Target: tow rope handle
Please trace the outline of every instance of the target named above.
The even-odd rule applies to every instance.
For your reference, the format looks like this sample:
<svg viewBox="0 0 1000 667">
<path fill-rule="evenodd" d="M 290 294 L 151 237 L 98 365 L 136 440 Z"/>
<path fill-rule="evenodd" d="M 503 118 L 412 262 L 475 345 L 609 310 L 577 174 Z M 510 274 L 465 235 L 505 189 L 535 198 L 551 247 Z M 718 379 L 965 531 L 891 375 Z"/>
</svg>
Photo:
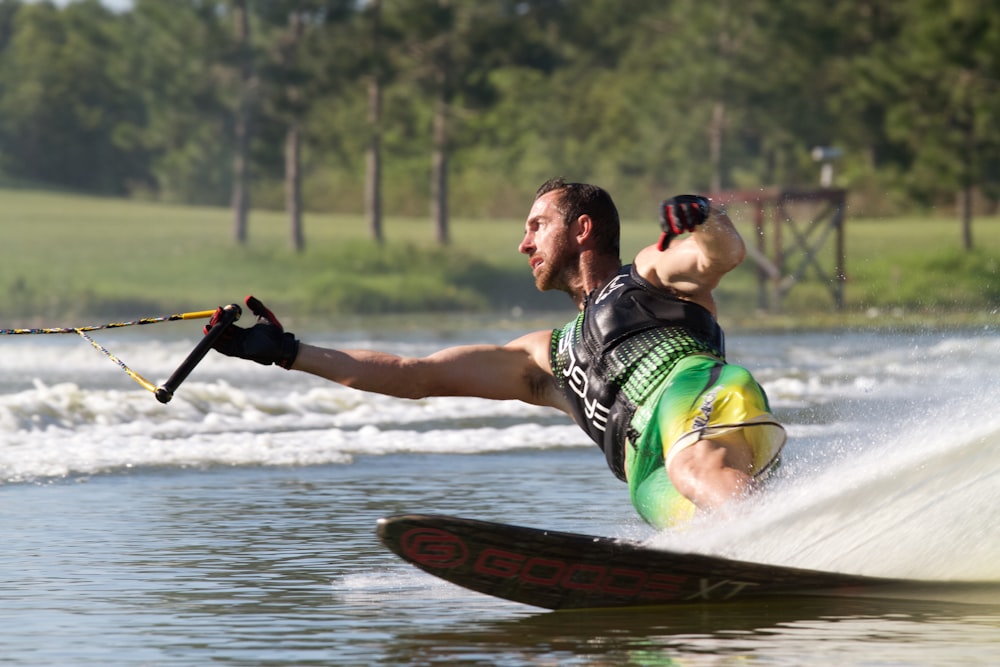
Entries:
<svg viewBox="0 0 1000 667">
<path fill-rule="evenodd" d="M 235 303 L 224 307 L 217 320 L 186 358 L 163 384 L 155 389 L 154 394 L 157 400 L 164 404 L 168 403 L 173 397 L 175 391 L 207 354 L 214 344 L 230 325 L 239 319 L 242 313 L 241 307 Z"/>
</svg>

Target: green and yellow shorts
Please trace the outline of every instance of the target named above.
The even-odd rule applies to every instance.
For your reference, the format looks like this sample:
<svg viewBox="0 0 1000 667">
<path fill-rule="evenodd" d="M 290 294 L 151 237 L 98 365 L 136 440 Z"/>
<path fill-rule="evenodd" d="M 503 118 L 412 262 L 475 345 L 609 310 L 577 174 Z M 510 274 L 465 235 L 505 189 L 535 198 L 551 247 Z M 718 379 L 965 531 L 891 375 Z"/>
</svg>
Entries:
<svg viewBox="0 0 1000 667">
<path fill-rule="evenodd" d="M 746 369 L 706 355 L 695 355 L 680 360 L 661 385 L 636 411 L 631 424 L 640 435 L 626 446 L 625 470 L 633 505 L 646 522 L 658 528 L 675 527 L 690 521 L 695 512 L 695 506 L 675 489 L 667 474 L 667 463 L 681 450 L 703 439 L 710 439 L 740 429 L 753 449 L 754 461 L 751 475 L 760 481 L 775 467 L 786 438 L 785 430 L 772 415 L 765 392 Z"/>
</svg>

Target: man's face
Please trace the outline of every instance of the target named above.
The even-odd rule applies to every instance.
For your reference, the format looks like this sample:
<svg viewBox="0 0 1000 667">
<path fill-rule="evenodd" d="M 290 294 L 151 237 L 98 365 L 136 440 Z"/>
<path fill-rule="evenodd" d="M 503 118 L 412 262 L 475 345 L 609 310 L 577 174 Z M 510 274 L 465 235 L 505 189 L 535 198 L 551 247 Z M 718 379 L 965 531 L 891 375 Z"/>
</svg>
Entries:
<svg viewBox="0 0 1000 667">
<path fill-rule="evenodd" d="M 576 269 L 576 250 L 573 246 L 573 224 L 567 225 L 557 207 L 559 191 L 551 191 L 535 199 L 525 224 L 525 236 L 519 246 L 519 252 L 527 255 L 537 288 L 542 291 L 555 289 L 569 291 L 571 278 Z"/>
</svg>

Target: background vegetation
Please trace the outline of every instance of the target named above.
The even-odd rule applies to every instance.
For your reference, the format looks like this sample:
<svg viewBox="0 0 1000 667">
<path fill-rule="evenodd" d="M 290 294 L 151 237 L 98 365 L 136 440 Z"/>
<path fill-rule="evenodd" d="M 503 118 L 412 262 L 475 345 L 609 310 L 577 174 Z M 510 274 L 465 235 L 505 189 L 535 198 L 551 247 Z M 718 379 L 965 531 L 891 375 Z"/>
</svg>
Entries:
<svg viewBox="0 0 1000 667">
<path fill-rule="evenodd" d="M 364 0 L 135 0 L 127 11 L 111 12 L 96 0 L 63 3 L 0 0 L 0 169 L 9 179 L 188 204 L 231 205 L 236 185 L 245 186 L 253 208 L 287 209 L 286 174 L 297 167 L 306 210 L 362 214 L 365 210 L 366 161 L 374 138 L 380 141 L 384 207 L 388 214 L 420 216 L 430 213 L 434 162 L 444 160 L 446 204 L 461 217 L 518 216 L 537 184 L 553 174 L 598 182 L 615 194 L 627 216 L 647 215 L 658 200 L 680 191 L 815 185 L 819 168 L 810 156 L 813 146 L 839 147 L 836 184 L 851 190 L 853 216 L 887 215 L 953 204 L 966 191 L 992 213 L 1000 193 L 1000 14 L 991 0 L 842 0 L 820 4 L 781 0 Z M 299 145 L 297 166 L 286 158 Z M 369 104 L 377 91 L 380 109 Z"/>
<path fill-rule="evenodd" d="M 812 156 L 814 146 L 837 148 L 833 185 L 847 190 L 847 312 L 988 311 L 997 308 L 997 205 L 1000 188 L 1000 14 L 988 0 L 843 0 L 822 4 L 777 0 L 195 0 L 138 0 L 115 12 L 97 0 L 0 0 L 0 306 L 8 317 L 47 317 L 198 308 L 257 290 L 303 313 L 546 307 L 559 297 L 535 294 L 515 248 L 534 187 L 551 175 L 596 182 L 612 191 L 626 219 L 626 256 L 651 238 L 657 201 L 680 192 L 816 187 L 820 168 Z M 829 286 L 809 271 L 781 304 L 786 312 L 829 312 Z M 722 295 L 738 313 L 752 314 L 758 305 L 754 268 L 749 265 L 728 281 Z"/>
<path fill-rule="evenodd" d="M 427 219 L 389 216 L 385 225 L 390 241 L 379 245 L 368 240 L 359 215 L 311 214 L 306 218 L 316 238 L 301 254 L 281 245 L 285 224 L 280 212 L 264 212 L 257 219 L 257 232 L 245 246 L 235 246 L 229 237 L 229 214 L 225 207 L 193 207 L 45 192 L 0 190 L 0 209 L 24 224 L 0 226 L 0 327 L 67 326 L 207 309 L 255 294 L 275 309 L 288 324 L 317 319 L 326 323 L 353 314 L 485 312 L 506 317 L 532 317 L 544 312 L 549 325 L 572 314 L 572 305 L 562 293 L 537 293 L 524 257 L 516 252 L 523 228 L 522 218 L 456 219 L 451 247 L 442 248 L 429 237 Z M 953 223 L 940 217 L 899 217 L 882 220 L 848 220 L 846 235 L 848 261 L 844 311 L 836 311 L 827 283 L 810 276 L 790 290 L 779 312 L 759 313 L 756 271 L 748 261 L 725 279 L 717 294 L 723 322 L 728 326 L 761 327 L 880 325 L 905 326 L 995 324 L 1000 297 L 1000 221 L 991 217 L 983 226 L 981 248 L 964 252 L 959 240 L 941 232 Z M 624 219 L 623 256 L 628 257 L 658 237 L 658 228 L 648 219 Z M 752 221 L 738 209 L 733 213 L 744 236 L 752 233 Z"/>
</svg>

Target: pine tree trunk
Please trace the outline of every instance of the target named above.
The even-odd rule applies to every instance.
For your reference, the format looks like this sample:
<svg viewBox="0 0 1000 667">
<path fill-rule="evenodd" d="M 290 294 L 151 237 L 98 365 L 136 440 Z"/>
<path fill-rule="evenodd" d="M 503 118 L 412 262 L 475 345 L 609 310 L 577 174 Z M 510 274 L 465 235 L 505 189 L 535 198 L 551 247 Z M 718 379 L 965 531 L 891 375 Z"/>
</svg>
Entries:
<svg viewBox="0 0 1000 667">
<path fill-rule="evenodd" d="M 963 250 L 970 252 L 973 248 L 972 222 L 973 220 L 973 198 L 974 188 L 971 186 L 966 186 L 961 190 L 959 198 L 959 206 L 962 229 Z"/>
<path fill-rule="evenodd" d="M 368 121 L 371 134 L 366 155 L 365 206 L 369 235 L 376 242 L 380 244 L 384 242 L 382 219 L 382 198 L 381 191 L 382 169 L 381 141 L 382 93 L 382 70 L 377 64 L 368 85 Z M 380 52 L 380 38 L 381 0 L 369 0 L 372 14 L 372 50 L 376 55 Z"/>
<path fill-rule="evenodd" d="M 436 102 L 433 124 L 432 186 L 432 216 L 435 226 L 435 237 L 437 242 L 442 245 L 447 245 L 450 241 L 447 201 L 448 197 L 448 103 L 442 94 Z"/>
<path fill-rule="evenodd" d="M 301 140 L 299 123 L 295 122 L 290 125 L 286 134 L 285 157 L 285 206 L 289 217 L 291 236 L 291 247 L 296 252 L 302 252 L 305 246 L 304 239 L 302 212 L 301 181 Z"/>
<path fill-rule="evenodd" d="M 236 28 L 236 35 L 240 56 L 240 81 L 239 100 L 234 121 L 234 141 L 233 178 L 231 198 L 231 206 L 233 214 L 233 235 L 236 242 L 241 245 L 245 244 L 248 237 L 249 191 L 248 177 L 249 169 L 249 146 L 251 115 L 252 78 L 253 74 L 250 47 L 250 24 L 245 0 L 234 0 L 234 13 Z"/>
<path fill-rule="evenodd" d="M 382 197 L 381 193 L 382 165 L 380 124 L 381 106 L 381 84 L 374 79 L 370 84 L 369 93 L 369 115 L 372 133 L 367 150 L 366 159 L 365 206 L 369 235 L 373 240 L 380 244 L 384 242 L 384 237 L 382 221 Z"/>
</svg>

